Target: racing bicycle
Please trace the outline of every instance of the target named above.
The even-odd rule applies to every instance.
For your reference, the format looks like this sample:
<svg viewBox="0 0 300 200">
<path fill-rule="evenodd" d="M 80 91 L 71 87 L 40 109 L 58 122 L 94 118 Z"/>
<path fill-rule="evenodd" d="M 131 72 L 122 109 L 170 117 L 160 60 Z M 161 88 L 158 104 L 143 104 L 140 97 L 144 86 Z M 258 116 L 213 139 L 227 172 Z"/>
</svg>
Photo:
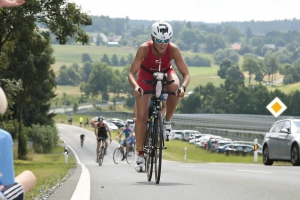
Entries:
<svg viewBox="0 0 300 200">
<path fill-rule="evenodd" d="M 117 164 L 122 160 L 124 153 L 123 155 L 122 141 L 123 140 L 119 139 L 119 147 L 115 149 L 115 150 L 113 154 L 113 160 L 115 164 Z M 125 155 L 126 161 L 129 164 L 131 164 L 133 161 L 135 157 L 134 145 L 130 144 L 128 150 L 127 150 Z"/>
<path fill-rule="evenodd" d="M 98 142 L 100 142 L 100 150 L 98 156 L 98 160 L 99 166 L 102 166 L 103 161 L 105 154 L 105 140 L 107 139 L 100 137 L 98 137 Z"/>
<path fill-rule="evenodd" d="M 145 159 L 145 165 L 147 176 L 148 181 L 151 181 L 152 177 L 153 167 L 154 164 L 155 180 L 156 184 L 159 184 L 161 175 L 162 159 L 162 150 L 166 148 L 164 142 L 163 124 L 161 110 L 161 97 L 160 99 L 161 94 L 165 94 L 176 95 L 174 92 L 163 90 L 163 86 L 169 85 L 174 82 L 174 80 L 168 81 L 167 80 L 163 72 L 154 72 L 152 80 L 142 80 L 148 84 L 152 84 L 153 90 L 144 91 L 144 94 L 153 94 L 151 99 L 153 107 L 152 112 L 147 122 L 147 134 L 145 142 L 143 147 L 144 151 Z M 181 92 L 179 88 L 177 92 L 178 94 Z M 166 139 L 168 142 L 168 135 Z"/>
</svg>

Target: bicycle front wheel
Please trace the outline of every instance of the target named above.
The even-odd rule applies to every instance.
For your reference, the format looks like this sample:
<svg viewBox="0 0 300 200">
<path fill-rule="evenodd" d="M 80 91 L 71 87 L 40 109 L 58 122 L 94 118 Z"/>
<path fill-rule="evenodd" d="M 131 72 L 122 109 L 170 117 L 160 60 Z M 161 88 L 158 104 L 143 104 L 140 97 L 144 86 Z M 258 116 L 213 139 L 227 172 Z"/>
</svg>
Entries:
<svg viewBox="0 0 300 200">
<path fill-rule="evenodd" d="M 153 129 L 152 122 L 151 118 L 148 123 L 147 132 L 146 140 L 144 145 L 145 159 L 145 164 L 147 175 L 148 182 L 149 180 L 150 182 L 152 178 L 153 166 L 153 154 L 154 148 L 153 150 L 154 145 L 153 136 Z"/>
<path fill-rule="evenodd" d="M 135 156 L 135 152 L 134 149 L 130 149 L 126 154 L 126 160 L 128 164 L 131 164 L 133 161 Z"/>
<path fill-rule="evenodd" d="M 121 148 L 120 150 L 120 146 L 119 148 L 115 149 L 113 156 L 113 160 L 115 164 L 118 164 L 121 160 L 123 158 L 123 154 Z"/>
<path fill-rule="evenodd" d="M 105 152 L 104 148 L 101 148 L 101 149 L 99 153 L 99 159 L 98 157 L 99 162 L 99 166 L 102 166 L 103 161 L 104 157 L 104 150 Z"/>
<path fill-rule="evenodd" d="M 157 118 L 155 118 L 154 123 L 154 130 L 155 146 L 154 150 L 155 168 L 155 176 L 156 184 L 159 184 L 161 175 L 162 159 L 162 152 L 164 139 L 163 134 L 163 129 L 161 112 L 158 112 L 157 114 Z"/>
</svg>

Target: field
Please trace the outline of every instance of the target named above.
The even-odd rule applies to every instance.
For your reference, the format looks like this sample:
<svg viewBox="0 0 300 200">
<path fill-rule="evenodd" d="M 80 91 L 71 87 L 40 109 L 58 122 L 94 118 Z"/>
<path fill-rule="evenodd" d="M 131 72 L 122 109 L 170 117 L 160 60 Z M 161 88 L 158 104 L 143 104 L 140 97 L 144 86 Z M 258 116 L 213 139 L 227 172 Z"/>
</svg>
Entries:
<svg viewBox="0 0 300 200">
<path fill-rule="evenodd" d="M 105 46 L 85 45 L 53 45 L 55 60 L 56 58 L 56 63 L 52 66 L 55 72 L 58 72 L 60 66 L 64 65 L 69 66 L 74 63 L 78 63 L 81 67 L 82 65 L 81 61 L 82 57 L 82 53 L 88 53 L 93 60 L 98 61 L 102 58 L 103 54 L 107 54 L 110 59 L 114 53 L 116 54 L 119 60 L 123 55 L 126 60 L 129 53 L 135 55 L 137 49 L 126 47 L 109 47 Z M 199 53 L 198 55 L 207 58 L 211 60 L 212 66 L 210 67 L 197 67 L 189 66 L 189 70 L 191 75 L 191 81 L 187 90 L 189 91 L 193 90 L 196 86 L 201 85 L 205 85 L 210 82 L 217 86 L 218 86 L 225 81 L 216 74 L 220 67 L 214 63 L 212 54 Z M 67 92 L 68 95 L 79 95 L 80 93 L 79 87 L 75 86 L 64 87 L 58 86 L 57 89 L 57 94 L 61 95 L 63 92 Z M 295 83 L 297 84 L 287 85 L 279 84 L 275 86 L 268 86 L 268 90 L 273 90 L 277 88 L 287 93 L 300 87 L 300 83 Z M 196 53 L 190 52 L 182 52 L 183 57 L 196 55 Z M 245 80 L 245 84 L 248 85 L 248 74 L 244 73 L 246 78 Z M 239 66 L 241 67 L 243 60 L 242 55 L 239 60 Z M 278 74 L 275 76 L 275 80 L 279 79 L 284 77 Z M 113 67 L 122 70 L 123 67 L 117 66 L 119 67 Z M 251 84 L 256 84 L 252 78 Z M 267 81 L 267 77 L 265 77 L 263 81 Z"/>
</svg>

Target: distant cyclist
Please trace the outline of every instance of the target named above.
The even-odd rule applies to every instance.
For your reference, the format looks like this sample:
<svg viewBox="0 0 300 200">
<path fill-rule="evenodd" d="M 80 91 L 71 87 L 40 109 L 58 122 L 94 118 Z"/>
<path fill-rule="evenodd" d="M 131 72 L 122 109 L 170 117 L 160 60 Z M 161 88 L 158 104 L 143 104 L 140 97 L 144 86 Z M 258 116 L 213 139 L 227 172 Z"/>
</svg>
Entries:
<svg viewBox="0 0 300 200">
<path fill-rule="evenodd" d="M 85 135 L 83 134 L 81 134 L 80 137 L 80 143 L 83 148 L 84 138 L 85 140 Z"/>
<path fill-rule="evenodd" d="M 129 126 L 129 124 L 126 124 L 124 129 L 123 129 L 121 133 L 119 131 L 119 134 L 117 138 L 121 138 L 124 132 L 125 136 L 125 140 L 124 138 L 122 145 L 123 151 L 123 155 L 122 162 L 125 158 L 125 147 L 126 149 L 126 153 L 128 150 L 129 146 L 132 142 L 134 139 L 133 135 L 133 131 Z"/>
<path fill-rule="evenodd" d="M 137 143 L 137 150 L 138 156 L 135 168 L 138 172 L 145 171 L 145 163 L 143 146 L 146 136 L 146 131 L 148 116 L 148 108 L 151 98 L 151 94 L 144 95 L 144 91 L 148 90 L 152 90 L 152 85 L 149 85 L 142 81 L 145 79 L 150 81 L 153 77 L 153 73 L 158 71 L 158 68 L 161 67 L 160 71 L 164 73 L 168 74 L 168 81 L 175 80 L 172 84 L 166 86 L 165 89 L 176 93 L 176 95 L 169 95 L 167 101 L 167 110 L 165 118 L 163 121 L 163 126 L 164 132 L 167 131 L 171 132 L 171 118 L 174 113 L 180 97 L 183 97 L 186 89 L 190 81 L 190 76 L 188 67 L 183 58 L 180 50 L 177 45 L 169 41 L 173 35 L 173 31 L 171 25 L 166 22 L 155 22 L 151 27 L 151 40 L 140 45 L 137 51 L 136 56 L 133 61 L 128 75 L 128 79 L 134 90 L 134 94 L 136 98 L 137 108 L 137 119 L 135 128 Z M 172 60 L 174 60 L 178 70 L 182 76 L 182 84 L 181 86 L 177 75 L 172 66 Z M 177 94 L 179 88 L 181 92 Z"/>
<path fill-rule="evenodd" d="M 104 118 L 101 116 L 98 117 L 98 122 L 96 122 L 94 127 L 94 131 L 96 138 L 97 142 L 96 155 L 96 161 L 98 164 L 98 158 L 100 147 L 100 142 L 99 137 L 104 138 L 105 144 L 105 155 L 106 155 L 108 144 L 108 137 L 107 132 L 109 132 L 110 138 L 110 142 L 112 141 L 111 138 L 111 131 L 109 129 L 108 125 L 104 122 L 103 121 Z"/>
</svg>

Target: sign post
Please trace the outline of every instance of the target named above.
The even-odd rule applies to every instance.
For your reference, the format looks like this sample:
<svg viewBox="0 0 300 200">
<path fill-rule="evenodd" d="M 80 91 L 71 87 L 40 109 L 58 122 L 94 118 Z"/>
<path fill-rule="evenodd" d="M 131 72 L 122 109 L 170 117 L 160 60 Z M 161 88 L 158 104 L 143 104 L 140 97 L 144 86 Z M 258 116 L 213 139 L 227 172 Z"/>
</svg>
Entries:
<svg viewBox="0 0 300 200">
<path fill-rule="evenodd" d="M 184 150 L 184 162 L 186 162 L 187 151 L 187 147 L 185 147 Z"/>
<path fill-rule="evenodd" d="M 258 138 L 254 139 L 254 162 L 258 162 L 258 146 L 257 142 L 258 144 L 258 139 L 256 139 Z"/>
</svg>

